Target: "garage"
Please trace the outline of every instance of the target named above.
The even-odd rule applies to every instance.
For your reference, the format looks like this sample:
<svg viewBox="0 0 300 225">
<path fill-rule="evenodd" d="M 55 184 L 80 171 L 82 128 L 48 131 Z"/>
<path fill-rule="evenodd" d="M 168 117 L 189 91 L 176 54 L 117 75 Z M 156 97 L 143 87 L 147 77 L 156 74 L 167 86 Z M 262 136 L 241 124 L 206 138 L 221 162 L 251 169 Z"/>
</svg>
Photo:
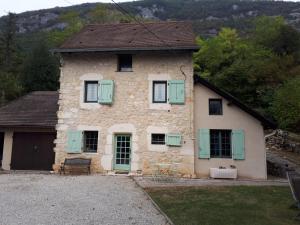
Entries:
<svg viewBox="0 0 300 225">
<path fill-rule="evenodd" d="M 11 169 L 16 170 L 52 170 L 52 166 L 54 162 L 55 155 L 53 149 L 54 147 L 55 133 L 49 133 L 43 132 L 45 133 L 31 132 L 15 132 L 13 138 L 13 142 L 11 164 Z"/>
<path fill-rule="evenodd" d="M 55 147 L 56 132 L 55 127 L 57 123 L 58 97 L 58 93 L 56 92 L 44 91 L 46 92 L 32 92 L 0 108 L 0 135 L 3 134 L 3 146 L 0 150 L 0 160 L 2 157 L 2 169 L 7 170 L 42 170 L 51 171 L 55 158 L 54 146 Z M 1 135 L 0 136 L 0 148 L 1 146 Z"/>
</svg>

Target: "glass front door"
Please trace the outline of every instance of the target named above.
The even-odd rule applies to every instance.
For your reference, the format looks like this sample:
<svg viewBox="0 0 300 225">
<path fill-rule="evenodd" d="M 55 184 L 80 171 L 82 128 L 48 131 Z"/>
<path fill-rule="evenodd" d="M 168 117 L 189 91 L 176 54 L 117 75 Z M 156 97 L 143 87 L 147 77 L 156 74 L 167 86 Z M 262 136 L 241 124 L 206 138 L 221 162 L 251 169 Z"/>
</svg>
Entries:
<svg viewBox="0 0 300 225">
<path fill-rule="evenodd" d="M 121 170 L 128 171 L 130 170 L 131 152 L 131 135 L 121 134 L 123 135 L 116 135 L 115 138 L 115 149 L 114 168 L 116 170 Z"/>
</svg>

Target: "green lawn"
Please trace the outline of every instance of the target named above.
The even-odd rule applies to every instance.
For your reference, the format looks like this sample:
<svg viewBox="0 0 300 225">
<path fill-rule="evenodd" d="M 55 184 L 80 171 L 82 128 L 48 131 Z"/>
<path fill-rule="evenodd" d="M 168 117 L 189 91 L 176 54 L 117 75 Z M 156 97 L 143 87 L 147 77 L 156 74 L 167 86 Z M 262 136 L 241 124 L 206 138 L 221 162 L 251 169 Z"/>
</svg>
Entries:
<svg viewBox="0 0 300 225">
<path fill-rule="evenodd" d="M 298 213 L 297 209 L 291 209 L 290 207 L 293 203 L 293 201 L 289 187 L 272 187 L 234 186 L 232 187 L 209 187 L 187 188 L 151 189 L 146 190 L 154 200 L 176 225 L 298 225 L 300 222 L 293 219 Z"/>
</svg>

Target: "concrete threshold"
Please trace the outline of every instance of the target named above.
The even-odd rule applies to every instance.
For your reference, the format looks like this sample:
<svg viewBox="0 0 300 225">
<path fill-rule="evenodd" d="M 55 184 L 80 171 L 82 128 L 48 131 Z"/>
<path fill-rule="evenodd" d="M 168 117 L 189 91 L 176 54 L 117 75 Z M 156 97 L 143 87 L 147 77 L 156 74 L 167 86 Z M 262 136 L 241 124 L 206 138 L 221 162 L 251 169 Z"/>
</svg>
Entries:
<svg viewBox="0 0 300 225">
<path fill-rule="evenodd" d="M 0 174 L 42 174 L 47 175 L 54 174 L 54 171 L 49 171 L 33 170 L 0 170 Z"/>
<path fill-rule="evenodd" d="M 175 187 L 185 187 L 218 186 L 288 186 L 288 182 L 286 179 L 266 180 L 259 180 L 243 179 L 239 179 L 235 180 L 229 179 L 193 179 L 180 178 L 158 179 L 155 177 L 148 176 L 144 177 L 132 177 L 140 186 L 144 188 Z"/>
</svg>

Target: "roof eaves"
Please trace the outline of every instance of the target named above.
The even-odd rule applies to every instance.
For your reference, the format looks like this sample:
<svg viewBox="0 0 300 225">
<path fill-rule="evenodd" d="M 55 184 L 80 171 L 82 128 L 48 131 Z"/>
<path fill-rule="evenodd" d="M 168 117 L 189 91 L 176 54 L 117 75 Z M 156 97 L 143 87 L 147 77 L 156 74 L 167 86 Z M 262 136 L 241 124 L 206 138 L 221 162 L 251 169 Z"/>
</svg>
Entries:
<svg viewBox="0 0 300 225">
<path fill-rule="evenodd" d="M 198 51 L 200 47 L 196 46 L 184 46 L 182 47 L 154 47 L 126 48 L 60 48 L 52 49 L 51 51 L 54 53 L 71 53 L 90 52 L 113 52 L 132 51 L 177 51 L 185 50 L 190 51 Z"/>
<path fill-rule="evenodd" d="M 232 103 L 255 118 L 261 122 L 265 128 L 270 128 L 274 129 L 277 127 L 276 123 L 273 122 L 266 118 L 256 111 L 247 106 L 240 101 L 236 98 L 230 94 L 226 92 L 215 86 L 203 78 L 202 78 L 198 75 L 195 74 L 194 77 L 194 82 L 195 84 L 199 83 L 205 86 L 216 93 L 228 100 L 228 101 Z"/>
<path fill-rule="evenodd" d="M 56 125 L 39 125 L 29 124 L 31 125 L 16 124 L 12 125 L 8 124 L 1 124 L 0 127 L 0 129 L 13 128 L 26 128 L 31 129 L 29 128 L 36 129 L 40 129 L 55 130 Z"/>
</svg>

